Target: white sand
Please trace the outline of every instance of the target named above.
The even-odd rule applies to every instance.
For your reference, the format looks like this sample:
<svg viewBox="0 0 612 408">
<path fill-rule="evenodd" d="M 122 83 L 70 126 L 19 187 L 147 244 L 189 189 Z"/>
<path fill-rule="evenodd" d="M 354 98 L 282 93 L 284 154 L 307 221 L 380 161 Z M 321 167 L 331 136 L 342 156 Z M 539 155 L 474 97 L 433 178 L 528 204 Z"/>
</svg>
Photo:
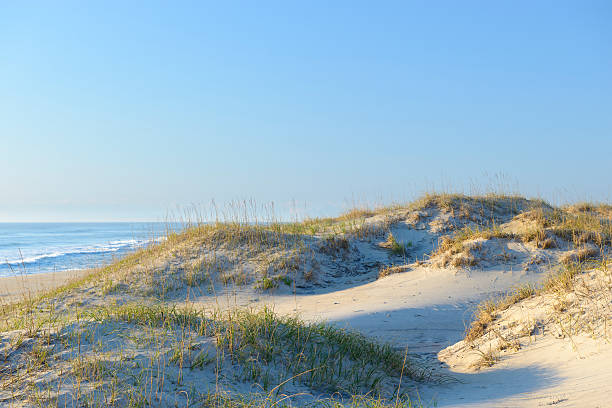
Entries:
<svg viewBox="0 0 612 408">
<path fill-rule="evenodd" d="M 559 253 L 560 249 L 540 251 L 516 242 L 506 243 L 493 240 L 482 244 L 474 251 L 481 259 L 478 268 L 458 270 L 412 265 L 412 270 L 367 283 L 377 271 L 361 276 L 340 273 L 332 268 L 322 275 L 328 286 L 293 295 L 285 286 L 276 293 L 266 294 L 244 287 L 214 296 L 190 293 L 189 300 L 201 306 L 269 306 L 281 314 L 298 314 L 307 321 L 324 320 L 355 329 L 408 350 L 420 362 L 434 368 L 449 381 L 443 384 L 423 384 L 420 389 L 421 398 L 426 404 L 441 407 L 612 407 L 612 345 L 604 340 L 592 341 L 586 339 L 574 350 L 569 340 L 543 336 L 524 346 L 518 352 L 508 354 L 494 366 L 477 371 L 470 371 L 457 360 L 459 352 L 447 348 L 462 339 L 476 305 L 483 300 L 527 282 L 539 282 L 547 272 L 546 268 L 524 267 L 533 256 Z M 80 271 L 7 278 L 0 278 L 0 302 L 4 303 L 41 290 L 56 287 L 84 273 Z M 413 242 L 412 252 L 422 259 L 424 254 L 429 253 L 437 236 L 396 224 L 392 232 L 398 239 Z M 356 243 L 358 248 L 342 266 L 350 270 L 366 260 L 373 264 L 388 255 L 373 243 Z M 496 256 L 501 248 L 511 261 L 502 265 Z"/>
<path fill-rule="evenodd" d="M 349 327 L 409 349 L 409 353 L 417 353 L 424 361 L 435 362 L 435 356 L 439 351 L 461 339 L 470 320 L 473 308 L 483 298 L 527 280 L 537 281 L 541 275 L 492 269 L 453 273 L 447 270 L 419 268 L 409 272 L 390 276 L 380 280 L 346 289 L 327 288 L 311 295 L 269 295 L 239 293 L 225 299 L 231 305 L 272 306 L 277 313 L 299 313 L 305 320 L 325 320 Z M 421 398 L 427 403 L 435 402 L 438 407 L 529 407 L 549 406 L 570 407 L 611 407 L 609 397 L 612 393 L 612 344 L 582 345 L 577 353 L 569 342 L 545 337 L 509 356 L 492 367 L 476 372 L 467 373 L 456 371 L 441 363 L 437 364 L 440 373 L 447 374 L 456 380 L 443 385 L 423 385 L 420 391 Z M 3 302 L 42 290 L 56 287 L 83 274 L 83 270 L 54 273 L 0 278 L 0 295 Z"/>
<path fill-rule="evenodd" d="M 452 377 L 454 381 L 440 385 L 423 385 L 419 393 L 425 403 L 436 403 L 438 407 L 534 407 L 542 406 L 577 407 L 612 407 L 609 398 L 612 393 L 612 345 L 601 343 L 597 346 L 587 345 L 578 354 L 568 341 L 546 338 L 539 340 L 504 359 L 493 367 L 469 373 L 454 370 L 443 363 L 438 362 L 436 356 L 439 351 L 462 339 L 476 304 L 484 298 L 522 283 L 540 280 L 544 275 L 521 271 L 515 272 L 498 269 L 463 271 L 455 274 L 448 270 L 419 268 L 409 272 L 390 276 L 374 282 L 346 289 L 331 290 L 327 288 L 311 295 L 287 295 L 267 296 L 239 293 L 226 298 L 228 305 L 255 306 L 270 305 L 279 313 L 299 313 L 305 320 L 327 320 L 391 342 L 416 354 L 419 359 L 437 367 L 438 372 Z"/>
<path fill-rule="evenodd" d="M 28 297 L 33 296 L 42 291 L 49 290 L 65 284 L 86 274 L 89 271 L 81 270 L 74 270 L 72 271 L 66 271 L 36 274 L 20 275 L 5 277 L 0 277 L 0 304 L 5 304 L 23 299 Z"/>
</svg>

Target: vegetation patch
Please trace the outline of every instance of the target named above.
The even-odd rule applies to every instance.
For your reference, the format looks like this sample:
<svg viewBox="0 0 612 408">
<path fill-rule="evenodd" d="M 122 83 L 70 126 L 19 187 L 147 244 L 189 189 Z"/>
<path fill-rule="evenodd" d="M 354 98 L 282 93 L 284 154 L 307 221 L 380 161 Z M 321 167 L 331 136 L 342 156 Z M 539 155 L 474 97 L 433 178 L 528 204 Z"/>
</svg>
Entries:
<svg viewBox="0 0 612 408">
<path fill-rule="evenodd" d="M 406 386 L 412 381 L 428 379 L 429 372 L 416 366 L 405 356 L 388 345 L 376 342 L 360 334 L 325 324 L 307 324 L 295 317 L 279 317 L 267 309 L 256 311 L 205 311 L 188 307 L 182 308 L 159 305 L 126 304 L 121 306 L 105 306 L 50 320 L 35 332 L 15 331 L 3 333 L 0 350 L 4 362 L 3 375 L 0 381 L 0 398 L 13 394 L 12 400 L 46 405 L 133 406 L 138 401 L 145 404 L 172 405 L 171 401 L 206 401 L 221 388 L 230 392 L 228 398 L 250 395 L 250 384 L 258 384 L 259 391 L 276 401 L 286 393 L 311 392 L 348 397 L 363 395 L 385 407 L 385 398 L 400 398 L 401 378 Z"/>
<path fill-rule="evenodd" d="M 479 304 L 475 313 L 475 317 L 466 333 L 465 340 L 472 341 L 482 336 L 488 327 L 497 317 L 504 310 L 524 299 L 531 297 L 537 293 L 536 287 L 530 284 L 526 284 L 515 289 L 498 298 L 487 300 Z"/>
<path fill-rule="evenodd" d="M 396 266 L 385 266 L 380 269 L 378 275 L 378 279 L 394 274 L 406 272 L 410 270 L 410 267 L 407 265 L 400 265 Z"/>
<path fill-rule="evenodd" d="M 538 286 L 524 286 L 502 297 L 481 303 L 476 311 L 474 320 L 467 331 L 464 341 L 453 346 L 441 353 L 447 358 L 457 353 L 468 352 L 480 354 L 481 358 L 473 363 L 476 368 L 490 365 L 497 361 L 500 353 L 519 350 L 522 344 L 530 343 L 538 336 L 548 335 L 560 339 L 567 339 L 576 351 L 580 348 L 577 338 L 608 342 L 610 338 L 610 322 L 612 318 L 612 276 L 609 271 L 607 259 L 597 262 L 592 261 L 571 263 L 562 266 L 558 272 L 552 274 Z M 526 316 L 525 310 L 530 311 Z"/>
<path fill-rule="evenodd" d="M 408 252 L 408 249 L 412 246 L 412 242 L 402 243 L 398 242 L 392 233 L 388 233 L 386 241 L 379 244 L 380 247 L 388 249 L 392 254 L 399 256 L 406 256 Z"/>
</svg>

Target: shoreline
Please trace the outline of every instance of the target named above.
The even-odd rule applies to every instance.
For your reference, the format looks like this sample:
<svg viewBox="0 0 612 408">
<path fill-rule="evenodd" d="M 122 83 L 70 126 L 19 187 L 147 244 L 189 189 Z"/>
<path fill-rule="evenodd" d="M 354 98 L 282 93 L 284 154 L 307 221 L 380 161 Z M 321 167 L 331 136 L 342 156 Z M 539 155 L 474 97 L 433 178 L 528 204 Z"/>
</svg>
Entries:
<svg viewBox="0 0 612 408">
<path fill-rule="evenodd" d="M 71 281 L 82 277 L 91 272 L 91 269 L 83 269 L 79 270 L 69 270 L 52 272 L 48 272 L 0 277 L 0 305 L 4 305 L 18 301 L 26 297 L 36 295 L 44 291 L 54 289 Z"/>
</svg>

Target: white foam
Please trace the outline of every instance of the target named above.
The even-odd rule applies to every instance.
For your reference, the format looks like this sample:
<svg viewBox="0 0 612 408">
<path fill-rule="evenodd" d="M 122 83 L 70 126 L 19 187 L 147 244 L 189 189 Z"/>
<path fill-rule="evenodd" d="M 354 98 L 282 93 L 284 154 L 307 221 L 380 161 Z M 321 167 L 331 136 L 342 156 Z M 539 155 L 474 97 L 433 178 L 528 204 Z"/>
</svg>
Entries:
<svg viewBox="0 0 612 408">
<path fill-rule="evenodd" d="M 74 247 L 51 250 L 48 252 L 42 253 L 16 258 L 3 260 L 5 262 L 0 262 L 0 266 L 5 265 L 19 265 L 23 264 L 30 265 L 43 260 L 66 256 L 85 254 L 100 254 L 116 252 L 123 249 L 132 249 L 144 246 L 153 242 L 158 242 L 163 239 L 142 240 L 135 240 L 135 239 L 111 241 L 107 244 L 103 244 L 80 247 Z"/>
</svg>

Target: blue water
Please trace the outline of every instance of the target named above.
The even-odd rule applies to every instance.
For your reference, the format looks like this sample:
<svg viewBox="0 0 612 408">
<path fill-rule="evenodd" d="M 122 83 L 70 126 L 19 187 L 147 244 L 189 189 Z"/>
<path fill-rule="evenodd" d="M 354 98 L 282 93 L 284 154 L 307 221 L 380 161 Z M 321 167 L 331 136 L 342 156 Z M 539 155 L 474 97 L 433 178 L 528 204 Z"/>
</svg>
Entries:
<svg viewBox="0 0 612 408">
<path fill-rule="evenodd" d="M 0 276 L 10 276 L 24 273 L 29 274 L 95 267 L 103 265 L 129 252 L 160 239 L 166 231 L 166 224 L 162 223 L 0 223 Z"/>
</svg>

